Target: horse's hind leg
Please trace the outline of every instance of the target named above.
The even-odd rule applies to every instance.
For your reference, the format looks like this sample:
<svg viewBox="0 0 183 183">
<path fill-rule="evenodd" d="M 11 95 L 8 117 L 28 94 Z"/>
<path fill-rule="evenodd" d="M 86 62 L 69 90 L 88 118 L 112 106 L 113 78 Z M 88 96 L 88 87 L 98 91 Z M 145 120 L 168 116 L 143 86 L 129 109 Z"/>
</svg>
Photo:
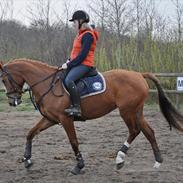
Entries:
<svg viewBox="0 0 183 183">
<path fill-rule="evenodd" d="M 155 160 L 154 168 L 159 168 L 160 165 L 163 161 L 163 159 L 162 159 L 160 151 L 158 147 L 154 133 L 154 131 L 149 125 L 144 118 L 145 117 L 142 117 L 141 122 L 141 130 L 145 136 L 149 141 L 152 147 L 154 153 L 155 159 Z"/>
<path fill-rule="evenodd" d="M 128 149 L 129 149 L 130 145 L 137 135 L 142 131 L 145 136 L 149 141 L 151 144 L 154 154 L 156 162 L 155 161 L 154 167 L 157 168 L 159 167 L 163 160 L 161 156 L 160 151 L 157 144 L 153 129 L 150 127 L 144 118 L 143 113 L 141 108 L 138 112 L 134 113 L 132 111 L 128 114 L 121 111 L 120 112 L 121 115 L 125 122 L 128 127 L 129 131 L 129 135 L 127 140 L 123 145 L 119 151 L 116 158 L 117 167 L 118 169 L 121 168 L 124 163 L 124 159 Z"/>
<path fill-rule="evenodd" d="M 132 142 L 140 132 L 140 112 L 135 113 L 137 112 L 131 113 L 131 111 L 128 115 L 128 113 L 124 113 L 123 111 L 120 111 L 121 116 L 124 120 L 129 130 L 129 135 L 127 141 L 125 141 L 125 142 L 121 148 L 118 152 L 117 154 L 116 161 L 117 169 L 123 168 L 121 167 L 123 166 L 125 161 L 124 159 L 130 146 L 130 145 Z"/>
<path fill-rule="evenodd" d="M 56 124 L 51 122 L 50 121 L 43 117 L 28 133 L 26 140 L 26 144 L 25 149 L 24 156 L 23 160 L 26 168 L 30 167 L 32 164 L 31 160 L 29 159 L 31 159 L 32 143 L 33 138 L 42 131 Z"/>
</svg>

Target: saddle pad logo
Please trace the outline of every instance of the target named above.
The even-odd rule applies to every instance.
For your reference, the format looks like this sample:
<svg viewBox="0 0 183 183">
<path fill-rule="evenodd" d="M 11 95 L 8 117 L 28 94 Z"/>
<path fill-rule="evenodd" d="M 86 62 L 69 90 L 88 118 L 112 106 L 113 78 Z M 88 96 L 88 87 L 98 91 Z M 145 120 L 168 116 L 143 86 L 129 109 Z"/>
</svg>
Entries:
<svg viewBox="0 0 183 183">
<path fill-rule="evenodd" d="M 98 82 L 94 82 L 92 85 L 93 89 L 98 91 L 99 90 L 103 89 L 102 88 L 102 83 Z"/>
</svg>

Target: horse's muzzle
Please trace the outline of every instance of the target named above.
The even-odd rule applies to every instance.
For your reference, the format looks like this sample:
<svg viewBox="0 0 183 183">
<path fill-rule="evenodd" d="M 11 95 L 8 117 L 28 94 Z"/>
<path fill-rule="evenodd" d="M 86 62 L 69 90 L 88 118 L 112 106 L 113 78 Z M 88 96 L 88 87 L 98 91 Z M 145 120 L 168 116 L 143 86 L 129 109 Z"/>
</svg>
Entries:
<svg viewBox="0 0 183 183">
<path fill-rule="evenodd" d="M 9 105 L 15 107 L 20 104 L 22 103 L 22 102 L 21 98 L 14 98 L 9 101 Z"/>
</svg>

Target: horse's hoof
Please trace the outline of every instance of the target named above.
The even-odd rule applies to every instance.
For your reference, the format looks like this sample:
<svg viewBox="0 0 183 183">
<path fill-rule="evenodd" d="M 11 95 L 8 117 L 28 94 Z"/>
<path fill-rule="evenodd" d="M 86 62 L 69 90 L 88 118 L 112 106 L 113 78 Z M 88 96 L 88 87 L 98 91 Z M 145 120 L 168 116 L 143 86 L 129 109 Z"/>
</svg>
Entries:
<svg viewBox="0 0 183 183">
<path fill-rule="evenodd" d="M 162 164 L 156 161 L 153 167 L 154 168 L 158 169 L 160 166 Z"/>
<path fill-rule="evenodd" d="M 81 173 L 81 168 L 80 168 L 77 166 L 75 166 L 71 171 L 72 174 L 77 175 Z"/>
<path fill-rule="evenodd" d="M 29 158 L 28 160 L 24 160 L 24 164 L 25 168 L 30 168 L 33 164 L 31 160 Z"/>
<path fill-rule="evenodd" d="M 117 170 L 121 169 L 124 165 L 124 160 L 123 162 L 116 164 L 116 168 Z"/>
</svg>

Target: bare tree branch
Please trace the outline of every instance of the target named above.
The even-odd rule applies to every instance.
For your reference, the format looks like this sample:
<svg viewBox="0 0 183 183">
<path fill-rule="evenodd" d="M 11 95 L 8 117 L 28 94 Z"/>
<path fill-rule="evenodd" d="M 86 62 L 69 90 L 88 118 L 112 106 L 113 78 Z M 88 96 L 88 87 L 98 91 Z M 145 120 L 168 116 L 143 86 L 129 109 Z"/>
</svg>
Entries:
<svg viewBox="0 0 183 183">
<path fill-rule="evenodd" d="M 174 5 L 176 9 L 176 15 L 177 27 L 178 41 L 179 42 L 181 42 L 182 38 L 183 30 L 183 25 L 182 27 L 183 21 L 183 2 L 179 0 L 172 0 L 172 2 Z"/>
</svg>

